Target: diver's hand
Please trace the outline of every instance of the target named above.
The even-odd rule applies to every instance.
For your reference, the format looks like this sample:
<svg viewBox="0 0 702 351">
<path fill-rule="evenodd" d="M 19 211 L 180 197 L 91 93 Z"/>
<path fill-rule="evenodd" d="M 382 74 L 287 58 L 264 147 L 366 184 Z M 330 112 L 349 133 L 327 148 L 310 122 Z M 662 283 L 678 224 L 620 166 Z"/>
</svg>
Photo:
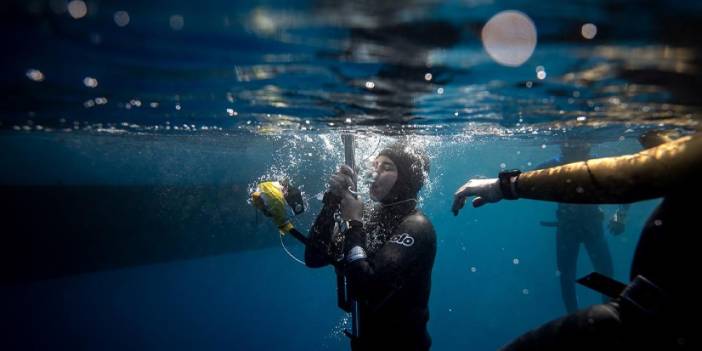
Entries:
<svg viewBox="0 0 702 351">
<path fill-rule="evenodd" d="M 355 177 L 354 171 L 348 165 L 342 165 L 337 173 L 330 178 L 329 185 L 330 191 L 341 199 L 340 209 L 342 218 L 346 220 L 361 220 L 363 207 L 361 201 L 357 199 L 354 194 L 356 190 Z"/>
<path fill-rule="evenodd" d="M 342 199 L 345 197 L 345 193 L 350 193 L 349 190 L 356 192 L 355 173 L 349 166 L 345 165 L 341 165 L 338 172 L 331 177 L 329 181 L 329 190 L 335 195 Z"/>
<path fill-rule="evenodd" d="M 479 207 L 487 203 L 492 203 L 500 201 L 503 197 L 503 195 L 499 185 L 499 181 L 496 177 L 491 179 L 471 179 L 457 190 L 454 195 L 454 200 L 452 208 L 455 217 L 458 215 L 459 210 L 463 208 L 466 199 L 471 196 L 475 196 L 472 202 L 473 207 Z"/>
<path fill-rule="evenodd" d="M 360 200 L 347 191 L 345 196 L 342 199 L 340 207 L 341 217 L 345 220 L 354 220 L 361 221 L 362 219 L 363 204 Z"/>
</svg>

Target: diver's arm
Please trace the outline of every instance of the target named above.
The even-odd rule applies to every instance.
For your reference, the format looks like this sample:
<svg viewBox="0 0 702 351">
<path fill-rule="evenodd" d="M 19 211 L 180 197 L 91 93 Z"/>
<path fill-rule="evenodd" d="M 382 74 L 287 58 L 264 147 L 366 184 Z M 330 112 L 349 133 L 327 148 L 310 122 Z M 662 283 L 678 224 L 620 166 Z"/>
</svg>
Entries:
<svg viewBox="0 0 702 351">
<path fill-rule="evenodd" d="M 519 198 L 576 203 L 627 203 L 661 197 L 682 183 L 689 184 L 689 179 L 700 173 L 702 166 L 702 138 L 697 135 L 686 137 L 631 155 L 603 158 L 567 164 L 562 166 L 541 170 L 526 172 L 519 175 L 516 185 L 516 194 Z"/>
<path fill-rule="evenodd" d="M 361 258 L 348 263 L 348 258 L 354 257 L 347 254 L 346 273 L 350 280 L 355 294 L 361 298 L 372 292 L 375 294 L 384 289 L 391 290 L 397 288 L 407 276 L 418 269 L 422 269 L 423 265 L 417 263 L 430 259 L 429 255 L 433 257 L 436 246 L 435 232 L 430 222 L 422 214 L 414 214 L 409 217 L 394 231 L 392 235 L 378 251 L 372 260 Z M 347 247 L 362 247 L 365 251 L 365 238 L 361 236 L 362 230 L 355 229 L 347 238 Z"/>
<path fill-rule="evenodd" d="M 334 213 L 338 205 L 338 201 L 332 193 L 325 193 L 323 201 L 324 205 L 310 230 L 308 237 L 311 242 L 317 243 L 317 245 L 305 245 L 305 264 L 309 267 L 313 268 L 322 267 L 330 264 L 328 258 L 330 253 L 321 251 L 320 247 L 328 249 L 330 246 L 332 233 L 334 226 Z"/>
</svg>

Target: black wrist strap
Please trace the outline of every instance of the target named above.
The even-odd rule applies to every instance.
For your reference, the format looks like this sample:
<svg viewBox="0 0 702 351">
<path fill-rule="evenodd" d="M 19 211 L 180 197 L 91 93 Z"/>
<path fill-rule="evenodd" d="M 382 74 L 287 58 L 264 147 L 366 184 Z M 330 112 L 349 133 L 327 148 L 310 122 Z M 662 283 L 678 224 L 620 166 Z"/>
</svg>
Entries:
<svg viewBox="0 0 702 351">
<path fill-rule="evenodd" d="M 504 171 L 499 173 L 499 183 L 502 194 L 505 199 L 513 200 L 518 198 L 517 189 L 517 181 L 521 171 L 515 169 L 515 170 Z"/>
</svg>

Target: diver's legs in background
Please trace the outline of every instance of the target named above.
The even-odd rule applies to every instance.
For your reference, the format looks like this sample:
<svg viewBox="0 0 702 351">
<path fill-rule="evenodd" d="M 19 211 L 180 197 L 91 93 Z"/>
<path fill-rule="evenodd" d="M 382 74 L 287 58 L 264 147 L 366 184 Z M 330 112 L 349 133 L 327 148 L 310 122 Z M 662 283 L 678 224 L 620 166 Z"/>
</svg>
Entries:
<svg viewBox="0 0 702 351">
<path fill-rule="evenodd" d="M 614 274 L 612 258 L 607 244 L 601 224 L 598 223 L 598 225 L 589 229 L 587 233 L 585 233 L 583 240 L 586 249 L 595 271 L 609 277 L 613 277 Z M 606 296 L 602 294 L 602 300 L 606 303 L 610 299 Z"/>
<path fill-rule="evenodd" d="M 568 313 L 576 312 L 577 308 L 577 302 L 575 289 L 576 271 L 577 261 L 579 248 L 579 244 L 577 240 L 577 236 L 572 227 L 566 226 L 559 224 L 556 235 L 557 268 L 560 273 L 560 281 L 562 298 Z"/>
</svg>

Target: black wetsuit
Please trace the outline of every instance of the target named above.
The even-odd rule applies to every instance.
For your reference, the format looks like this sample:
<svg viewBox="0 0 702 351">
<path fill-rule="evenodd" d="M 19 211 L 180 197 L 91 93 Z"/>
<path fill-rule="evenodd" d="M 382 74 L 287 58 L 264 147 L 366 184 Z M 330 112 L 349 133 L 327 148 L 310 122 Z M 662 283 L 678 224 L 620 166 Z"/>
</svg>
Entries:
<svg viewBox="0 0 702 351">
<path fill-rule="evenodd" d="M 415 201 L 378 209 L 372 220 L 360 228 L 351 228 L 357 232 L 347 236 L 361 239 L 345 245 L 360 245 L 367 251 L 368 257 L 346 265 L 344 271 L 350 282 L 354 294 L 361 303 L 360 338 L 352 340 L 352 350 L 429 350 L 431 343 L 427 328 L 429 316 L 428 305 L 431 283 L 431 274 L 436 251 L 436 238 L 432 224 L 415 206 Z M 333 241 L 332 232 L 334 227 L 332 206 L 325 205 L 310 232 L 310 238 L 328 249 L 326 254 L 308 245 L 305 252 L 305 263 L 311 267 L 320 267 L 329 264 L 327 257 L 337 255 L 340 251 Z"/>
<path fill-rule="evenodd" d="M 652 316 L 647 315 L 618 299 L 606 304 L 595 305 L 546 324 L 522 336 L 506 346 L 501 350 L 663 350 L 700 349 L 700 336 L 697 318 L 700 312 L 696 279 L 699 265 L 696 261 L 699 249 L 696 236 L 700 231 L 698 215 L 699 210 L 695 202 L 702 194 L 699 187 L 688 180 L 680 179 L 680 184 L 667 195 L 646 222 L 636 249 L 631 269 L 631 280 L 640 274 L 660 287 L 666 296 L 663 312 Z"/>
</svg>

